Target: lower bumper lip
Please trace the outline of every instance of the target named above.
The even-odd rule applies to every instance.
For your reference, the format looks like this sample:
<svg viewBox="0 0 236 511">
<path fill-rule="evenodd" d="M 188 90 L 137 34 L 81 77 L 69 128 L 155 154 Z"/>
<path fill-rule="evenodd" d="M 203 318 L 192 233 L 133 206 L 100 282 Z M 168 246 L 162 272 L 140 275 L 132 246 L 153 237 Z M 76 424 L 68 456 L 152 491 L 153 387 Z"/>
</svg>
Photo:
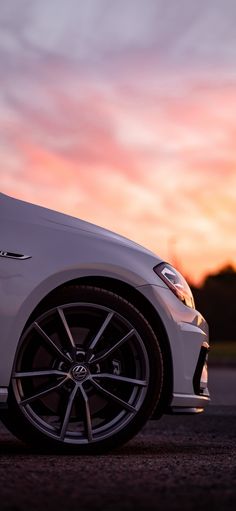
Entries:
<svg viewBox="0 0 236 511">
<path fill-rule="evenodd" d="M 197 414 L 204 412 L 204 408 L 198 407 L 171 407 L 168 411 L 169 414 L 188 415 Z"/>
</svg>

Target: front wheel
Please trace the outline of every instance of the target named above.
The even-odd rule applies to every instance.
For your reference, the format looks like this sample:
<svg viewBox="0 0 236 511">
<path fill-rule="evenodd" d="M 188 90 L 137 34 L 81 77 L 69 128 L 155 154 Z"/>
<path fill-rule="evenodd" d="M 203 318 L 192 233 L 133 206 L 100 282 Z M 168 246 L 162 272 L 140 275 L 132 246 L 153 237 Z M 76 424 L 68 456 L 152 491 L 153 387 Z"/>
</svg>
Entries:
<svg viewBox="0 0 236 511">
<path fill-rule="evenodd" d="M 137 433 L 151 415 L 158 402 L 161 393 L 163 376 L 163 363 L 158 341 L 152 329 L 142 314 L 130 303 L 121 297 L 109 291 L 89 286 L 74 286 L 61 290 L 45 307 L 22 335 L 16 355 L 9 392 L 9 407 L 5 422 L 14 433 L 25 441 L 38 446 L 69 449 L 82 454 L 101 452 L 124 443 Z"/>
</svg>

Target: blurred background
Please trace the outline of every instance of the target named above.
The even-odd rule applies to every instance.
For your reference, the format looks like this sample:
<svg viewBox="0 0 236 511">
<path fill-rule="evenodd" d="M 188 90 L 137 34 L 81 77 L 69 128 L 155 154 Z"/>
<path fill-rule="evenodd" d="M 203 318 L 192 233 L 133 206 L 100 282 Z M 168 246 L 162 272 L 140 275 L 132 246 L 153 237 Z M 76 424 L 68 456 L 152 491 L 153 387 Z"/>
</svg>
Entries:
<svg viewBox="0 0 236 511">
<path fill-rule="evenodd" d="M 216 342 L 211 361 L 236 363 L 235 321 L 236 315 L 236 150 L 236 0 L 118 0 L 87 0 L 83 2 L 75 0 L 9 0 L 0 5 L 0 188 L 3 193 L 73 215 L 116 231 L 146 246 L 177 267 L 186 277 L 192 287 L 197 306 L 209 322 L 212 341 Z"/>
</svg>

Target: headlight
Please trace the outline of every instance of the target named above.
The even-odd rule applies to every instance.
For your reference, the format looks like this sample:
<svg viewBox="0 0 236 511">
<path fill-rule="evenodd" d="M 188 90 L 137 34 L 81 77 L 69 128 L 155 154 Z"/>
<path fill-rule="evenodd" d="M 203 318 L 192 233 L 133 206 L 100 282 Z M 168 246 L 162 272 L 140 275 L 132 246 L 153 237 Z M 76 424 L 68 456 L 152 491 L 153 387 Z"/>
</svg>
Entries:
<svg viewBox="0 0 236 511">
<path fill-rule="evenodd" d="M 192 308 L 196 308 L 195 307 L 193 296 L 189 286 L 183 276 L 174 268 L 170 264 L 166 263 L 162 263 L 153 268 L 155 273 L 159 276 L 175 295 L 186 305 Z"/>
</svg>

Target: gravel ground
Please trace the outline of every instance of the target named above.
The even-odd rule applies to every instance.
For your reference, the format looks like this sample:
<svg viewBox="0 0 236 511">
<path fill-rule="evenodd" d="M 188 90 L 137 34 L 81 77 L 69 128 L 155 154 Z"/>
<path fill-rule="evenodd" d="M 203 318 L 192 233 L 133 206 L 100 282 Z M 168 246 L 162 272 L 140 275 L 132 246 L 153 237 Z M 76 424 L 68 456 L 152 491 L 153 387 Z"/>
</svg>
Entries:
<svg viewBox="0 0 236 511">
<path fill-rule="evenodd" d="M 32 509 L 36 511 L 60 509 L 73 511 L 94 510 L 104 509 L 109 511 L 124 510 L 190 510 L 206 510 L 210 505 L 215 511 L 236 509 L 236 403 L 231 406 L 211 405 L 204 414 L 197 416 L 165 416 L 159 421 L 150 421 L 141 433 L 125 446 L 107 455 L 94 457 L 82 457 L 67 455 L 53 455 L 42 453 L 35 453 L 10 435 L 4 427 L 0 427 L 0 509 L 18 511 Z"/>
</svg>

